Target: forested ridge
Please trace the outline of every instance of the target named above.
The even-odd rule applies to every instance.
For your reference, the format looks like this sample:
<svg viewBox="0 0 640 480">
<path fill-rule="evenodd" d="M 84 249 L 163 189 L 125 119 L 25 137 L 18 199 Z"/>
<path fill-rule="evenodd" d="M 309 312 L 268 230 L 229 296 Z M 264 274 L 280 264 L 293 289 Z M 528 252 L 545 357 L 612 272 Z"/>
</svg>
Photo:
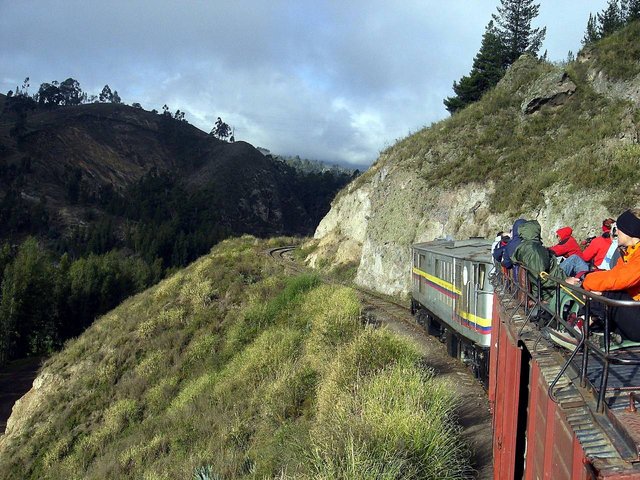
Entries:
<svg viewBox="0 0 640 480">
<path fill-rule="evenodd" d="M 352 172 L 341 170 L 303 171 L 259 152 L 248 143 L 231 141 L 231 127 L 219 119 L 209 135 L 188 124 L 179 109 L 172 115 L 165 104 L 161 112 L 143 110 L 139 104 L 124 105 L 115 91 L 106 86 L 99 96 L 86 94 L 74 79 L 44 84 L 31 96 L 28 77 L 22 85 L 0 97 L 0 242 L 4 242 L 0 267 L 0 362 L 26 355 L 46 354 L 61 346 L 64 340 L 82 332 L 96 316 L 111 309 L 128 296 L 143 289 L 209 251 L 217 242 L 230 236 L 248 233 L 260 236 L 310 234 L 327 210 L 335 193 L 352 178 Z"/>
</svg>

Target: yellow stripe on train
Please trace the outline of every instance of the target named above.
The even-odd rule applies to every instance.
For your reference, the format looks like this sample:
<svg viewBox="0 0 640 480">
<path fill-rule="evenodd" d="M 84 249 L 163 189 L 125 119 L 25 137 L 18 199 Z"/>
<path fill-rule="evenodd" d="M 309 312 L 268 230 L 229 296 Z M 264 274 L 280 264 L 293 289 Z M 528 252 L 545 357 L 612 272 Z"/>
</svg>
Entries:
<svg viewBox="0 0 640 480">
<path fill-rule="evenodd" d="M 416 267 L 413 267 L 413 272 L 418 275 L 423 277 L 429 281 L 456 294 L 461 295 L 461 291 L 454 286 L 454 285 L 439 278 L 422 271 Z"/>
<path fill-rule="evenodd" d="M 459 311 L 457 314 L 466 320 L 482 327 L 490 327 L 492 322 L 491 319 L 486 318 L 477 316 L 469 312 Z"/>
<path fill-rule="evenodd" d="M 462 292 L 452 284 L 432 275 L 429 274 L 413 266 L 413 272 L 418 275 L 437 285 L 460 296 Z M 480 317 L 469 312 L 462 311 L 458 311 L 457 314 L 464 319 L 482 327 L 491 327 L 491 319 Z"/>
</svg>

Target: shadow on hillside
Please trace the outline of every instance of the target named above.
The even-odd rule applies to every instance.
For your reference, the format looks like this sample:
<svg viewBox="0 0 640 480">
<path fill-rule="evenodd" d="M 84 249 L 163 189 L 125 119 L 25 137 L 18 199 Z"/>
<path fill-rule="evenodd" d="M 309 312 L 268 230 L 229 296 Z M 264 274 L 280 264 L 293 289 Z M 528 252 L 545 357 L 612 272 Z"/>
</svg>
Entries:
<svg viewBox="0 0 640 480">
<path fill-rule="evenodd" d="M 0 435 L 5 432 L 7 422 L 16 401 L 29 391 L 36 376 L 44 360 L 43 357 L 30 358 L 13 361 L 0 369 Z"/>
</svg>

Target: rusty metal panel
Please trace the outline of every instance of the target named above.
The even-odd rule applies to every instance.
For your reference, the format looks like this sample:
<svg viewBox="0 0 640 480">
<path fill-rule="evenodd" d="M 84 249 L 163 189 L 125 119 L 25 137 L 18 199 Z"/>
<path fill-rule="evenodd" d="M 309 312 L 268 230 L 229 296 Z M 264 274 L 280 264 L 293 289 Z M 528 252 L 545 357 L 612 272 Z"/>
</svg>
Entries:
<svg viewBox="0 0 640 480">
<path fill-rule="evenodd" d="M 506 328 L 501 321 L 500 308 L 500 302 L 494 299 L 493 304 L 492 327 L 489 363 L 489 389 L 488 391 L 489 403 L 492 415 L 495 413 L 495 394 L 497 386 L 497 383 L 500 379 L 498 373 L 498 357 L 500 332 L 504 328 Z"/>
<path fill-rule="evenodd" d="M 508 343 L 505 342 L 506 339 L 505 328 L 500 328 L 497 340 L 500 346 L 497 352 L 496 359 L 495 397 L 495 412 L 503 412 L 505 400 L 504 392 L 505 386 L 505 375 L 499 373 L 505 372 L 506 362 L 505 358 L 508 348 Z M 502 473 L 504 467 L 503 462 L 503 431 L 502 424 L 503 414 L 493 416 L 493 428 L 494 432 L 493 439 L 494 477 L 496 479 L 503 478 Z"/>
<path fill-rule="evenodd" d="M 545 446 L 543 460 L 543 478 L 553 480 L 552 472 L 554 447 L 556 415 L 555 414 L 556 406 L 547 396 L 544 400 L 546 404 L 545 409 L 546 426 L 545 430 L 544 443 Z"/>
<path fill-rule="evenodd" d="M 573 442 L 572 474 L 571 476 L 572 480 L 588 480 L 588 473 L 585 464 L 586 459 L 581 445 L 577 438 L 574 435 Z"/>
<path fill-rule="evenodd" d="M 520 378 L 520 373 L 522 354 L 521 350 L 514 344 L 510 342 L 507 328 L 502 328 L 499 335 L 500 349 L 498 353 L 497 371 L 499 375 L 497 379 L 496 398 L 496 411 L 501 413 L 494 417 L 494 479 L 513 478 L 515 471 L 518 409 Z"/>
<path fill-rule="evenodd" d="M 562 414 L 561 409 L 554 403 L 554 411 L 555 419 L 554 438 L 552 448 L 552 455 L 551 478 L 559 480 L 571 480 L 572 476 L 573 444 L 573 433 L 567 424 L 566 420 Z M 549 397 L 548 402 L 553 403 Z"/>
<path fill-rule="evenodd" d="M 533 473 L 533 478 L 538 479 L 543 478 L 545 467 L 546 436 L 548 419 L 547 414 L 547 398 L 546 383 L 541 375 L 539 375 L 536 390 L 538 391 L 537 400 L 535 407 L 536 411 L 536 433 L 534 441 L 535 449 L 535 459 L 532 463 Z"/>
<path fill-rule="evenodd" d="M 537 362 L 531 362 L 531 369 L 530 384 L 531 390 L 528 407 L 527 430 L 527 446 L 526 459 L 525 480 L 535 480 L 534 474 L 535 470 L 535 460 L 538 453 L 538 445 L 536 441 L 539 429 L 539 422 L 540 418 L 538 414 L 538 404 L 540 400 L 540 394 L 539 383 L 540 371 Z"/>
</svg>

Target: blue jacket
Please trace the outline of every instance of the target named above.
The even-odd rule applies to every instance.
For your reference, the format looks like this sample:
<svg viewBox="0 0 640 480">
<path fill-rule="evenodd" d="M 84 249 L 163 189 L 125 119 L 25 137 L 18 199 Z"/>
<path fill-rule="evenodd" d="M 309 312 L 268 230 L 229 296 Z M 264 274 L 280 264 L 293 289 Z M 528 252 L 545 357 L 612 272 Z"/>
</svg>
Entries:
<svg viewBox="0 0 640 480">
<path fill-rule="evenodd" d="M 512 256 L 516 249 L 521 243 L 521 239 L 518 231 L 521 225 L 527 221 L 521 218 L 514 222 L 512 229 L 512 234 L 511 239 L 502 249 L 501 255 L 501 259 L 496 258 L 496 260 L 499 260 L 505 268 L 512 268 L 514 264 L 513 265 Z M 495 252 L 494 255 L 495 258 Z"/>
</svg>

